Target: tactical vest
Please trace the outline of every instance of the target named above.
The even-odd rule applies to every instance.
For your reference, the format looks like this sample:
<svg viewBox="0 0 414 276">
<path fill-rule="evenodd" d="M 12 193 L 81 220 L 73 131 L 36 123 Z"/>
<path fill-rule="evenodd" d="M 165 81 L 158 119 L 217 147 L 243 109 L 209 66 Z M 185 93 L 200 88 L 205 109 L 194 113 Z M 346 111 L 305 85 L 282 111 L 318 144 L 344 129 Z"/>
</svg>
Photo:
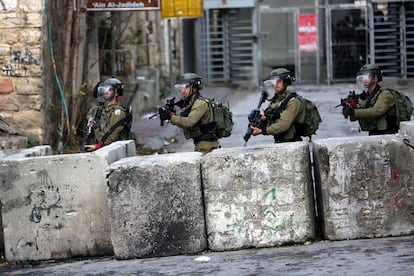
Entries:
<svg viewBox="0 0 414 276">
<path fill-rule="evenodd" d="M 395 105 L 392 108 L 382 115 L 378 117 L 374 118 L 358 119 L 361 130 L 366 131 L 382 131 L 389 130 L 393 132 L 399 129 L 396 123 L 396 110 Z M 366 100 L 361 102 L 361 109 L 369 108 L 374 106 L 378 98 L 379 94 L 385 91 L 389 91 L 386 89 L 378 88 L 373 91 L 373 93 L 368 96 Z"/>
<path fill-rule="evenodd" d="M 184 137 L 187 139 L 199 139 L 204 136 L 203 142 L 204 141 L 215 141 L 218 139 L 217 138 L 214 133 L 215 133 L 215 128 L 216 126 L 214 122 L 210 122 L 210 113 L 208 116 L 208 122 L 204 124 L 201 124 L 201 122 L 199 122 L 193 126 L 188 128 L 183 128 L 184 133 Z M 180 116 L 184 117 L 188 117 L 189 114 L 196 100 L 201 100 L 205 99 L 198 95 L 195 98 L 190 104 L 190 105 L 183 109 L 181 113 L 180 112 Z"/>
<path fill-rule="evenodd" d="M 121 112 L 127 116 L 127 112 L 126 108 L 121 105 L 115 105 L 108 107 L 104 107 L 102 111 L 98 122 L 97 123 L 97 127 L 94 132 L 96 141 L 100 141 L 105 136 L 112 126 L 108 125 L 111 117 L 114 113 L 118 111 Z M 128 122 L 125 122 L 125 124 L 118 127 L 126 128 Z M 118 137 L 118 140 L 123 140 L 127 138 L 128 137 Z M 124 136 L 126 135 L 123 130 L 120 134 L 120 136 Z"/>
<path fill-rule="evenodd" d="M 265 111 L 266 121 L 266 126 L 268 127 L 276 122 L 280 117 L 280 115 L 283 111 L 281 107 L 281 106 L 285 101 L 289 101 L 291 99 L 288 95 L 279 101 L 279 99 L 278 101 L 275 94 L 275 99 L 271 101 L 268 107 Z M 295 126 L 294 122 L 288 129 L 287 131 L 279 135 L 274 135 L 275 141 L 275 142 L 279 142 L 297 140 L 301 140 L 301 138 L 300 137 L 296 137 L 296 131 L 294 124 Z M 297 118 L 296 117 L 295 121 L 299 119 Z"/>
</svg>

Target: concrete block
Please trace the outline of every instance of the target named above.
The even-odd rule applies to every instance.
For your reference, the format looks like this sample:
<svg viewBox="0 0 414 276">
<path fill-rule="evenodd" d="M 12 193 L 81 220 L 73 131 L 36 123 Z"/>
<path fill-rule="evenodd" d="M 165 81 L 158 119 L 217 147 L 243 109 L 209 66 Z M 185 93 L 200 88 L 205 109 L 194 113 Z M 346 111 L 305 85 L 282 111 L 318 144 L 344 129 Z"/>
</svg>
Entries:
<svg viewBox="0 0 414 276">
<path fill-rule="evenodd" d="M 382 136 L 358 137 L 348 137 L 314 140 L 314 152 L 316 187 L 317 201 L 321 219 L 324 239 L 336 240 L 393 236 L 405 235 L 414 233 L 414 169 L 412 161 L 414 157 L 414 150 L 403 143 L 402 139 L 395 135 L 386 135 Z"/>
<path fill-rule="evenodd" d="M 413 140 L 414 140 L 414 122 L 410 121 L 405 121 L 400 123 L 400 128 L 398 134 L 402 136 L 407 136 Z"/>
<path fill-rule="evenodd" d="M 0 145 L 0 149 L 16 149 L 27 148 L 28 141 L 27 137 L 21 136 L 16 136 L 1 136 Z"/>
<path fill-rule="evenodd" d="M 111 237 L 115 257 L 119 259 L 166 256 L 201 252 L 207 248 L 202 192 L 200 166 L 202 154 L 194 152 L 180 153 L 134 157 L 121 160 L 112 164 L 109 168 L 108 178 L 108 204 L 110 209 Z"/>
<path fill-rule="evenodd" d="M 227 250 L 234 250 L 251 247 L 268 247 L 292 243 L 299 243 L 315 237 L 314 206 L 309 147 L 307 142 L 296 142 L 294 143 L 273 144 L 261 147 L 254 146 L 220 149 L 205 155 L 202 167 L 206 214 L 207 232 L 209 249 L 218 251 Z"/>
<path fill-rule="evenodd" d="M 30 148 L 19 150 L 15 152 L 14 153 L 4 157 L 5 160 L 20 159 L 25 157 L 29 157 L 44 156 L 52 155 L 53 153 L 52 149 L 50 145 L 45 145 L 41 146 L 38 146 Z"/>
<path fill-rule="evenodd" d="M 4 236 L 4 243 L 6 258 L 11 261 L 59 259 L 80 256 L 96 256 L 113 254 L 110 238 L 109 210 L 107 203 L 105 174 L 108 166 L 115 158 L 127 157 L 129 142 L 124 142 L 117 145 L 112 145 L 92 153 L 87 153 L 21 158 L 13 158 L 0 161 L 0 200 L 2 204 L 2 213 Z"/>
</svg>

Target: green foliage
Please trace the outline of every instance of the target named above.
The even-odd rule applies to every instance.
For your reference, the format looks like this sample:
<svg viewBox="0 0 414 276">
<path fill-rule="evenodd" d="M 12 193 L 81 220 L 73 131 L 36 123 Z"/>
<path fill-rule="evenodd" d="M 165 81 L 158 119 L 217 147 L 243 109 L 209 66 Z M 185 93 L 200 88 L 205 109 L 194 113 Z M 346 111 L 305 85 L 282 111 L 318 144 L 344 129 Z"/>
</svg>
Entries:
<svg viewBox="0 0 414 276">
<path fill-rule="evenodd" d="M 28 146 L 26 147 L 31 148 L 37 146 L 41 145 L 40 144 L 40 142 L 34 137 L 30 136 L 29 135 L 27 144 Z"/>
<path fill-rule="evenodd" d="M 141 38 L 142 31 L 140 30 L 134 30 L 133 28 L 129 27 L 128 30 L 129 30 L 129 34 L 125 35 L 125 36 L 121 44 L 137 45 L 142 43 Z"/>
</svg>

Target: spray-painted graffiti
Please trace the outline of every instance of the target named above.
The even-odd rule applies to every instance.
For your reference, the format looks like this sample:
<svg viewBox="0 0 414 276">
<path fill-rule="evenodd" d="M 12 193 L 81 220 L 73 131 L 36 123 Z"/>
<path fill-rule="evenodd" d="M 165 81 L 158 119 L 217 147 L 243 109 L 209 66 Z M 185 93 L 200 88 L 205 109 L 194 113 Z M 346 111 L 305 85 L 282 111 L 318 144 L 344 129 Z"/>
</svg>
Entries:
<svg viewBox="0 0 414 276">
<path fill-rule="evenodd" d="M 28 76 L 28 72 L 29 66 L 34 65 L 38 65 L 38 61 L 30 50 L 26 48 L 24 51 L 20 50 L 13 50 L 11 53 L 11 58 L 10 63 L 4 64 L 2 68 L 3 75 L 12 76 Z"/>
<path fill-rule="evenodd" d="M 63 207 L 59 205 L 62 199 L 60 195 L 59 188 L 55 187 L 52 182 L 47 172 L 43 170 L 37 173 L 37 177 L 40 185 L 33 185 L 36 186 L 40 186 L 37 190 L 32 192 L 30 196 L 31 202 L 33 206 L 29 218 L 30 221 L 36 223 L 40 223 L 42 219 L 42 216 L 50 216 L 53 209 L 61 208 Z"/>
<path fill-rule="evenodd" d="M 392 187 L 398 185 L 400 181 L 400 176 L 399 167 L 398 169 L 397 165 L 393 164 L 391 167 L 390 174 L 390 186 Z"/>
<path fill-rule="evenodd" d="M 390 169 L 389 184 L 393 191 L 393 196 L 389 199 L 388 206 L 392 208 L 393 209 L 402 209 L 406 207 L 407 205 L 405 201 L 406 201 L 407 197 L 407 193 L 406 188 L 402 186 L 401 180 L 401 176 L 399 168 L 396 164 L 392 164 Z"/>
<path fill-rule="evenodd" d="M 29 64 L 27 65 L 33 64 L 37 64 L 37 59 L 33 57 L 33 53 L 28 49 L 26 47 L 24 54 L 21 53 L 23 52 L 19 50 L 15 51 L 12 51 L 12 61 L 16 63 L 25 64 Z"/>
<path fill-rule="evenodd" d="M 263 201 L 270 202 L 266 208 L 260 209 L 258 213 L 252 214 L 247 214 L 241 219 L 237 219 L 233 221 L 233 223 L 226 225 L 229 230 L 235 234 L 239 234 L 243 232 L 248 231 L 250 225 L 265 231 L 272 233 L 284 231 L 289 231 L 296 227 L 298 223 L 295 223 L 294 216 L 293 212 L 278 212 L 276 209 L 271 207 L 277 202 L 277 191 L 276 187 L 272 187 L 272 188 L 264 193 L 263 197 Z"/>
</svg>

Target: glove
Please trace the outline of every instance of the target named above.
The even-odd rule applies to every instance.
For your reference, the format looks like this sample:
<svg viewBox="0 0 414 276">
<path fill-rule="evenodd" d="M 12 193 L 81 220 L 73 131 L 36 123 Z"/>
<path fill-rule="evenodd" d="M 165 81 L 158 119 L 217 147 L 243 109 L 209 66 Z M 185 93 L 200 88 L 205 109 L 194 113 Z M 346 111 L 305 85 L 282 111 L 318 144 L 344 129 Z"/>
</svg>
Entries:
<svg viewBox="0 0 414 276">
<path fill-rule="evenodd" d="M 366 92 L 365 91 L 363 92 L 360 94 L 359 93 L 359 98 L 362 100 L 366 100 L 368 96 Z"/>
<path fill-rule="evenodd" d="M 171 119 L 171 115 L 169 111 L 166 109 L 162 107 L 158 109 L 160 110 L 159 111 L 160 119 L 162 122 L 166 120 L 170 120 Z"/>
<path fill-rule="evenodd" d="M 347 119 L 349 116 L 352 122 L 352 118 L 354 122 L 355 120 L 355 112 L 353 108 L 349 106 L 345 106 L 344 108 L 343 106 L 342 113 L 346 119 Z"/>
</svg>

